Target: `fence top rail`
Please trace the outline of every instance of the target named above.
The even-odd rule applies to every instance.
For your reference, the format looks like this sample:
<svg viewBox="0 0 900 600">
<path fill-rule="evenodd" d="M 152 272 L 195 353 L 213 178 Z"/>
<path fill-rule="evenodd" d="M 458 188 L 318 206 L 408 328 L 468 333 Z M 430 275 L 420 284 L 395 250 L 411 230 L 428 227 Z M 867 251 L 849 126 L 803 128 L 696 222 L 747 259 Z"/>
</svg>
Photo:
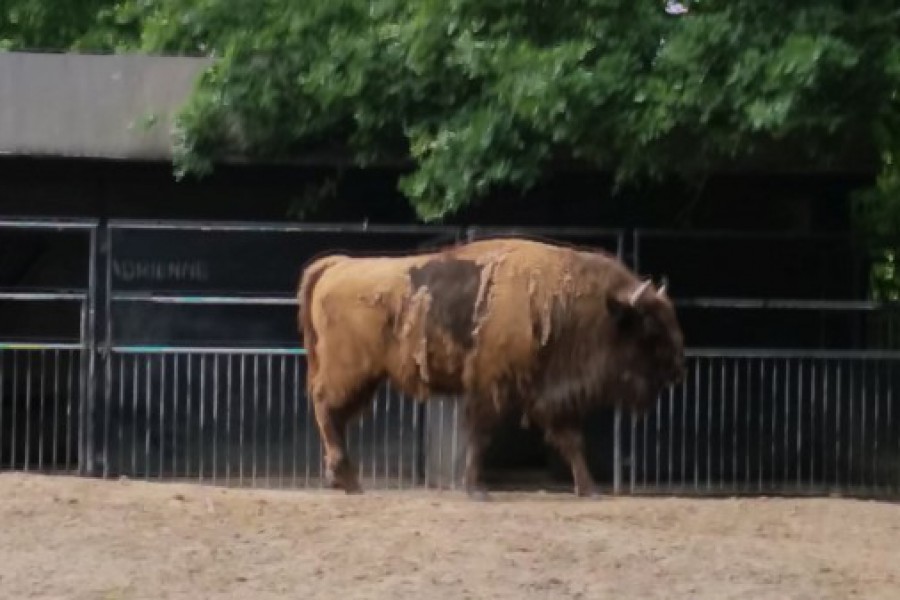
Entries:
<svg viewBox="0 0 900 600">
<path fill-rule="evenodd" d="M 835 350 L 803 349 L 735 348 L 689 348 L 684 352 L 689 358 L 774 359 L 857 360 L 900 360 L 900 350 L 855 350 L 839 349 Z"/>
<path fill-rule="evenodd" d="M 674 300 L 676 307 L 693 308 L 719 308 L 752 309 L 805 310 L 840 311 L 867 311 L 900 310 L 900 303 L 892 302 L 881 302 L 865 300 L 830 300 L 780 299 L 769 299 L 703 297 L 699 298 L 683 298 Z"/>
<path fill-rule="evenodd" d="M 290 295 L 271 295 L 261 296 L 230 294 L 225 295 L 205 294 L 186 295 L 182 294 L 163 294 L 151 292 L 115 292 L 110 297 L 113 301 L 136 302 L 167 304 L 200 304 L 223 305 L 282 305 L 291 306 L 297 304 L 297 297 Z"/>
<path fill-rule="evenodd" d="M 900 243 L 900 238 L 893 236 L 880 237 L 876 236 L 865 236 L 852 232 L 805 232 L 764 230 L 752 231 L 720 229 L 686 230 L 646 228 L 636 228 L 631 232 L 636 241 L 655 238 L 708 240 L 765 241 L 791 241 L 806 242 L 810 241 L 827 242 L 844 241 L 858 247 L 896 244 Z"/>
<path fill-rule="evenodd" d="M 691 358 L 722 358 L 739 359 L 744 358 L 842 360 L 900 360 L 900 350 L 829 350 L 807 349 L 729 348 L 688 348 L 685 354 Z M 113 353 L 129 354 L 225 354 L 246 355 L 250 354 L 269 355 L 294 355 L 303 356 L 308 353 L 304 347 L 287 347 L 195 346 L 142 345 L 115 345 L 110 348 Z M 73 348 L 79 347 L 76 343 Z"/>
<path fill-rule="evenodd" d="M 597 228 L 573 226 L 552 226 L 548 227 L 536 226 L 470 226 L 463 229 L 470 234 L 474 233 L 491 235 L 495 234 L 508 235 L 524 234 L 537 236 L 546 235 L 600 236 L 618 237 L 624 235 L 625 230 L 616 228 Z"/>
<path fill-rule="evenodd" d="M 82 343 L 68 342 L 12 342 L 0 341 L 0 351 L 6 350 L 19 351 L 61 350 L 79 350 L 83 348 Z"/>
<path fill-rule="evenodd" d="M 268 222 L 181 220 L 114 219 L 109 221 L 109 229 L 134 230 L 172 230 L 214 232 L 286 233 L 357 233 L 414 234 L 418 233 L 429 234 L 461 234 L 462 228 L 453 226 L 439 225 L 352 223 L 318 223 Z"/>
<path fill-rule="evenodd" d="M 65 230 L 84 230 L 95 229 L 99 223 L 99 219 L 73 218 L 18 217 L 2 217 L 0 220 L 0 229 Z"/>
<path fill-rule="evenodd" d="M 288 355 L 303 356 L 307 354 L 306 349 L 298 347 L 222 347 L 218 346 L 210 347 L 180 346 L 150 345 L 113 345 L 110 352 L 122 354 L 192 354 L 207 355 L 211 354 L 242 355 L 250 354 L 269 355 Z"/>
<path fill-rule="evenodd" d="M 83 300 L 87 298 L 87 291 L 68 290 L 56 291 L 16 291 L 0 290 L 0 300 L 21 301 L 58 301 Z"/>
</svg>

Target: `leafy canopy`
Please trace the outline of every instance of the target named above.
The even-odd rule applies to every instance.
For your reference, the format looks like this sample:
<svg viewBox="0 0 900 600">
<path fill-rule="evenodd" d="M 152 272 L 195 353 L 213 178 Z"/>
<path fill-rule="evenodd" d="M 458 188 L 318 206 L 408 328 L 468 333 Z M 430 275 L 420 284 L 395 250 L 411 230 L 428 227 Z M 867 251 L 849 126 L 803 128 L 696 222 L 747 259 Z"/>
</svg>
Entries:
<svg viewBox="0 0 900 600">
<path fill-rule="evenodd" d="M 375 159 L 410 158 L 412 167 L 399 184 L 424 220 L 437 220 L 503 186 L 525 190 L 558 161 L 575 161 L 615 171 L 620 182 L 639 177 L 692 176 L 733 164 L 766 159 L 827 168 L 849 158 L 870 160 L 883 168 L 879 187 L 863 205 L 863 215 L 884 224 L 882 212 L 900 200 L 900 12 L 896 0 L 753 0 L 693 0 L 688 15 L 669 16 L 662 0 L 137 0 L 105 1 L 12 0 L 18 26 L 0 25 L 0 38 L 8 48 L 49 45 L 57 34 L 60 46 L 211 55 L 219 59 L 204 76 L 178 119 L 174 165 L 178 173 L 204 173 L 229 155 L 275 157 L 317 152 L 347 153 L 362 164 Z M 15 34 L 27 19 L 27 36 Z"/>
</svg>

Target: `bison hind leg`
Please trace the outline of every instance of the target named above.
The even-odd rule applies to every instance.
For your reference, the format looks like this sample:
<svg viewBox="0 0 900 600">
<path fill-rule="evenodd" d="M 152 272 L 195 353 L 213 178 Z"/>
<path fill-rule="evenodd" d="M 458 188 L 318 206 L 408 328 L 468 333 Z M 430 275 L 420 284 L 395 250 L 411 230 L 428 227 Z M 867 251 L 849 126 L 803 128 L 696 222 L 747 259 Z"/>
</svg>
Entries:
<svg viewBox="0 0 900 600">
<path fill-rule="evenodd" d="M 363 492 L 359 482 L 357 468 L 350 458 L 346 443 L 346 426 L 351 419 L 359 414 L 364 406 L 371 401 L 375 385 L 366 387 L 355 394 L 347 402 L 333 403 L 327 396 L 319 395 L 313 399 L 316 418 L 325 454 L 326 482 L 329 487 L 343 490 L 348 494 L 358 494 Z"/>
</svg>

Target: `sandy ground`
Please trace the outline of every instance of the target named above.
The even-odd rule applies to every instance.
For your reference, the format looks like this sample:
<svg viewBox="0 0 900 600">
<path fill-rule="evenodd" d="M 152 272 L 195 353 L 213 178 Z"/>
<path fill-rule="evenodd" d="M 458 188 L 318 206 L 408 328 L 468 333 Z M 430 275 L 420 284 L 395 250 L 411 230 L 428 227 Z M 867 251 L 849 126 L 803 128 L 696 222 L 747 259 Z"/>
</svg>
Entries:
<svg viewBox="0 0 900 600">
<path fill-rule="evenodd" d="M 351 498 L 331 491 L 251 491 L 172 484 L 89 480 L 4 473 L 0 480 L 0 598 L 132 599 L 407 598 L 900 598 L 900 505 L 835 499 L 734 499 L 606 498 L 594 501 L 547 493 L 503 493 L 491 503 L 471 503 L 455 492 L 372 492 Z"/>
</svg>

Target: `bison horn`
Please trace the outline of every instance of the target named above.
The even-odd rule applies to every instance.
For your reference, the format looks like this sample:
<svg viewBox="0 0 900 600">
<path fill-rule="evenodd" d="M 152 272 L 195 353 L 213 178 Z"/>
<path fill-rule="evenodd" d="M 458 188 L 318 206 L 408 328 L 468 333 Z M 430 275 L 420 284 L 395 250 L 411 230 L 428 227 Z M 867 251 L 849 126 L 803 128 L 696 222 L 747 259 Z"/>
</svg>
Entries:
<svg viewBox="0 0 900 600">
<path fill-rule="evenodd" d="M 668 284 L 664 283 L 658 288 L 657 293 L 658 297 L 662 297 L 666 295 L 666 291 L 667 285 Z"/>
<path fill-rule="evenodd" d="M 634 305 L 637 301 L 640 296 L 641 296 L 651 283 L 651 280 L 646 280 L 636 289 L 629 299 L 629 304 Z"/>
</svg>

